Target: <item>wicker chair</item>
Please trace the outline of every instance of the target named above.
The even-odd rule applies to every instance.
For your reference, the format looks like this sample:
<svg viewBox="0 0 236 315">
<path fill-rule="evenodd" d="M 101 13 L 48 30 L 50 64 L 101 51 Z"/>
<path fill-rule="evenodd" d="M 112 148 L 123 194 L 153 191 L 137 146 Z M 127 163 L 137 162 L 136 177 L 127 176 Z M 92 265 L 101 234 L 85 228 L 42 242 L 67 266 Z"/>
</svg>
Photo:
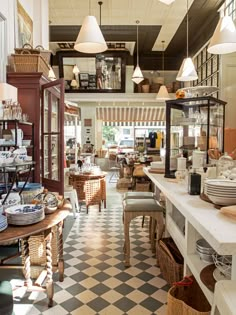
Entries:
<svg viewBox="0 0 236 315">
<path fill-rule="evenodd" d="M 101 184 L 100 179 L 94 179 L 96 180 L 92 180 L 86 181 L 84 187 L 85 199 L 87 214 L 89 206 L 94 205 L 99 205 L 99 213 L 101 210 L 102 192 L 102 188 Z"/>
</svg>

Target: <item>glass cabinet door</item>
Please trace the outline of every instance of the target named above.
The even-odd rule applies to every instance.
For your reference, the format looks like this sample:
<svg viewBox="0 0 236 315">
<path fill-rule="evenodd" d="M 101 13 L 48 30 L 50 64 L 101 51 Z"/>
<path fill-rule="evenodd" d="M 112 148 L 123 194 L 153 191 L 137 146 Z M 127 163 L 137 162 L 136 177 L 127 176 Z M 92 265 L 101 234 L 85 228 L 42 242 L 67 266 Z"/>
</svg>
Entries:
<svg viewBox="0 0 236 315">
<path fill-rule="evenodd" d="M 42 132 L 42 153 L 43 153 L 41 162 L 42 172 L 42 182 L 45 188 L 49 189 L 51 191 L 58 192 L 63 195 L 64 189 L 64 117 L 64 83 L 63 79 L 60 79 L 43 85 L 42 118 L 42 127 L 41 125 Z"/>
</svg>

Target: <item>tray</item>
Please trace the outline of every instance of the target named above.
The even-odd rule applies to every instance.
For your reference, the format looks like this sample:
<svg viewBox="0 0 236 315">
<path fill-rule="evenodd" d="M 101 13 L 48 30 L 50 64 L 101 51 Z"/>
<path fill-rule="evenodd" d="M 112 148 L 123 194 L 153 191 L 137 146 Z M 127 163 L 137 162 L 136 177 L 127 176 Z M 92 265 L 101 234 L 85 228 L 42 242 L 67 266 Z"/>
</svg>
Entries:
<svg viewBox="0 0 236 315">
<path fill-rule="evenodd" d="M 213 273 L 215 270 L 216 269 L 215 264 L 211 264 L 202 269 L 202 270 L 200 274 L 200 278 L 203 283 L 210 291 L 214 292 L 214 290 L 216 282 L 215 278 L 213 277 Z"/>
</svg>

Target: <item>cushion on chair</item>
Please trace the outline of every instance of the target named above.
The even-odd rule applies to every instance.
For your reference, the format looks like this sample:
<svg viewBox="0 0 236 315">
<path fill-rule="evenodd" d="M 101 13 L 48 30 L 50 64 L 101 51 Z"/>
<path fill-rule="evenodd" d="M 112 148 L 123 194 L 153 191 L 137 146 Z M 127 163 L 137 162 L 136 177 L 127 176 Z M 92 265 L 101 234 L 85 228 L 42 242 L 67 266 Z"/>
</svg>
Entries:
<svg viewBox="0 0 236 315">
<path fill-rule="evenodd" d="M 13 303 L 12 288 L 10 282 L 6 281 L 0 281 L 0 313 L 6 315 L 11 315 L 13 311 Z"/>
<path fill-rule="evenodd" d="M 162 212 L 163 210 L 163 209 L 158 202 L 153 199 L 127 199 L 123 201 L 124 211 L 138 211 L 142 212 L 153 211 L 157 211 Z"/>
<path fill-rule="evenodd" d="M 152 199 L 154 198 L 154 194 L 151 192 L 126 192 L 125 194 L 124 192 L 123 200 L 130 199 Z"/>
</svg>

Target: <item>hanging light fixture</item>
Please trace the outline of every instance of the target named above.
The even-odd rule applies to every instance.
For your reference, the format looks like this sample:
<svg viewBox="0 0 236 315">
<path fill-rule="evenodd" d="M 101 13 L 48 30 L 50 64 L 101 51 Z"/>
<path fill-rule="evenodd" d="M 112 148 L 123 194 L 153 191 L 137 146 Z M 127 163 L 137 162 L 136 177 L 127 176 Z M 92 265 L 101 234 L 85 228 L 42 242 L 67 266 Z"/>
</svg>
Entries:
<svg viewBox="0 0 236 315">
<path fill-rule="evenodd" d="M 104 52 L 108 48 L 102 33 L 100 29 L 96 19 L 95 16 L 91 16 L 90 13 L 91 11 L 90 0 L 89 1 L 89 15 L 85 17 L 83 22 L 79 33 L 74 46 L 74 49 L 81 52 L 86 53 L 97 53 Z"/>
<path fill-rule="evenodd" d="M 236 51 L 236 30 L 235 25 L 232 19 L 232 17 L 225 14 L 226 9 L 225 8 L 220 11 L 220 19 L 213 34 L 213 35 L 210 40 L 209 46 L 207 50 L 209 53 L 214 54 L 224 54 L 231 53 Z"/>
<path fill-rule="evenodd" d="M 181 81 L 191 81 L 199 79 L 193 63 L 192 59 L 188 56 L 189 52 L 188 49 L 189 31 L 188 22 L 189 24 L 188 17 L 188 0 L 187 1 L 187 12 L 186 19 L 187 39 L 187 56 L 183 61 L 179 71 L 177 75 L 176 80 Z"/>
<path fill-rule="evenodd" d="M 169 5 L 176 0 L 158 0 L 161 2 L 167 5 Z"/>
<path fill-rule="evenodd" d="M 77 75 L 81 72 L 80 71 L 77 65 L 75 64 L 72 71 L 73 71 L 74 74 Z"/>
<path fill-rule="evenodd" d="M 137 27 L 137 62 L 136 67 L 132 76 L 132 81 L 137 84 L 138 84 L 144 80 L 144 79 L 143 75 L 139 66 L 139 58 L 138 45 L 139 47 L 138 40 L 138 28 L 139 20 L 136 21 Z"/>
<path fill-rule="evenodd" d="M 163 83 L 160 88 L 156 97 L 157 100 L 165 100 L 170 99 L 170 97 L 167 89 L 165 85 Z M 162 41 L 162 67 L 163 75 L 163 79 L 165 78 L 164 71 L 164 45 L 165 41 Z"/>
</svg>

